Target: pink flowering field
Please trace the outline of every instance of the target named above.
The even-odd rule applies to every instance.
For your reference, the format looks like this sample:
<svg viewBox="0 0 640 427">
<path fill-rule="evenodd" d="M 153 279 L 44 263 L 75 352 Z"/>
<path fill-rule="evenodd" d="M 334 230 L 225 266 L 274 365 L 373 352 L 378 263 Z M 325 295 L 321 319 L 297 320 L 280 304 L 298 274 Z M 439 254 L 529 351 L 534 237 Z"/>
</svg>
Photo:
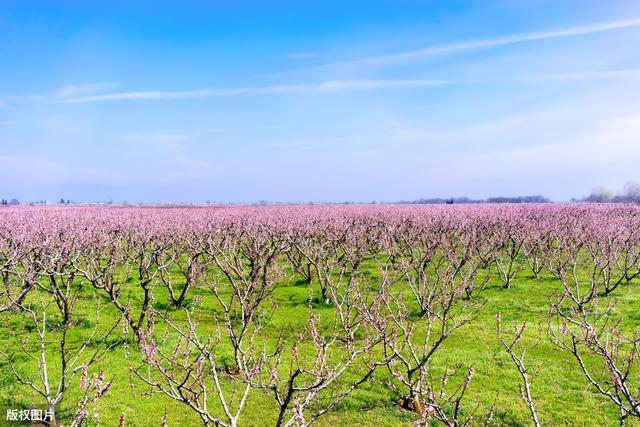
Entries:
<svg viewBox="0 0 640 427">
<path fill-rule="evenodd" d="M 425 425 L 640 425 L 640 207 L 628 205 L 522 205 L 416 206 L 372 205 L 165 207 L 0 207 L 0 405 L 8 416 L 41 416 L 50 425 L 162 426 Z"/>
</svg>

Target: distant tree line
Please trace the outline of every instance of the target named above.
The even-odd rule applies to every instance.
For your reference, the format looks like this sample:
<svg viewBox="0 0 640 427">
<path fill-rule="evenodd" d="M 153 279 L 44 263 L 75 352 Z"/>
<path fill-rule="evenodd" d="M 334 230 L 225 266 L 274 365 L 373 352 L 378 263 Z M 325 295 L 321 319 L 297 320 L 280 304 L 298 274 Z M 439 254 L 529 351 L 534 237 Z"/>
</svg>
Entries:
<svg viewBox="0 0 640 427">
<path fill-rule="evenodd" d="M 579 199 L 572 199 L 573 202 L 607 203 L 640 203 L 640 181 L 628 181 L 623 187 L 621 191 L 616 194 L 608 188 L 601 186 L 594 188 L 589 196 Z"/>
<path fill-rule="evenodd" d="M 527 196 L 521 196 L 507 197 L 503 196 L 489 197 L 485 199 L 473 199 L 468 197 L 432 198 L 420 198 L 416 200 L 404 200 L 394 203 L 405 204 L 511 204 L 536 203 L 551 203 L 550 199 L 542 195 L 529 195 Z M 588 196 L 580 198 L 572 198 L 570 201 L 574 203 L 629 203 L 640 204 L 640 181 L 628 181 L 617 194 L 605 186 L 598 186 L 594 188 Z M 19 200 L 15 198 L 9 200 L 2 198 L 0 201 L 0 206 L 16 205 L 20 204 Z M 262 200 L 255 204 L 262 205 L 271 205 L 290 204 L 292 203 L 270 202 Z M 67 205 L 75 203 L 71 200 L 62 198 L 56 203 L 60 205 Z M 44 201 L 31 202 L 28 204 L 47 204 L 50 202 Z M 355 202 L 347 201 L 339 204 L 354 204 Z M 104 204 L 112 205 L 112 200 Z M 377 201 L 372 201 L 371 204 L 377 204 Z M 314 202 L 308 202 L 309 205 L 314 205 Z M 122 205 L 130 205 L 126 201 Z M 207 204 L 212 203 L 207 200 Z M 384 204 L 388 202 L 380 202 Z"/>
<path fill-rule="evenodd" d="M 0 206 L 4 206 L 13 205 L 13 206 L 21 204 L 19 200 L 17 198 L 13 198 L 10 200 L 4 199 L 6 198 L 1 198 L 0 201 Z M 63 205 L 68 205 L 74 203 L 74 202 L 69 199 L 65 200 L 66 199 L 62 198 L 58 201 L 58 204 Z M 48 201 L 44 200 L 39 200 L 41 201 L 36 201 L 28 202 L 29 205 L 44 205 L 49 203 Z"/>
<path fill-rule="evenodd" d="M 533 195 L 529 196 L 503 197 L 490 197 L 486 199 L 473 199 L 466 197 L 438 198 L 422 198 L 412 201 L 401 201 L 400 204 L 477 204 L 510 203 L 550 203 L 550 199 L 541 195 Z"/>
</svg>

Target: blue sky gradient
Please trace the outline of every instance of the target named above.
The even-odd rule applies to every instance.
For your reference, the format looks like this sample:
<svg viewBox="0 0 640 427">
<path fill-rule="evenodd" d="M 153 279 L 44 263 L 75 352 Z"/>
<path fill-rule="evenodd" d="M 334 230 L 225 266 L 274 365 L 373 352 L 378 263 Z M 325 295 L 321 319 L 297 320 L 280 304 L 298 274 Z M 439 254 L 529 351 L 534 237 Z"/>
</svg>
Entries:
<svg viewBox="0 0 640 427">
<path fill-rule="evenodd" d="M 625 181 L 640 177 L 640 1 L 451 1 L 195 2 L 146 2 L 20 1 L 0 1 L 0 197 L 30 200 L 69 198 L 78 201 L 183 202 L 324 201 L 389 201 L 429 197 L 543 194 L 559 201 L 586 194 L 598 184 L 620 189 Z"/>
</svg>

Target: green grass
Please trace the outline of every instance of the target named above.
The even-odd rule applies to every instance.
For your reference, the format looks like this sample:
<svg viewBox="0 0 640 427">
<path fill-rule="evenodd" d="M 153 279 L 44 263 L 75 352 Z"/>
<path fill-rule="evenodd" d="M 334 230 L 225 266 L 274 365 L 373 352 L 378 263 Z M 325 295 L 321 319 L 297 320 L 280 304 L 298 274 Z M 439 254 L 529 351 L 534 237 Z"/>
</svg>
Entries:
<svg viewBox="0 0 640 427">
<path fill-rule="evenodd" d="M 598 426 L 618 424 L 618 414 L 615 406 L 596 392 L 581 374 L 571 355 L 556 348 L 545 339 L 544 327 L 551 295 L 559 290 L 559 283 L 547 274 L 536 280 L 524 267 L 508 289 L 504 289 L 494 276 L 481 296 L 488 301 L 476 318 L 453 334 L 439 351 L 434 361 L 434 371 L 453 366 L 475 367 L 475 374 L 465 399 L 467 412 L 476 409 L 478 415 L 484 414 L 495 400 L 495 422 L 499 425 L 530 425 L 527 409 L 518 394 L 519 375 L 508 356 L 500 347 L 496 337 L 495 314 L 500 311 L 505 330 L 515 320 L 529 324 L 525 343 L 541 338 L 539 344 L 528 353 L 526 363 L 532 378 L 532 392 L 540 419 L 544 425 L 567 425 Z M 200 426 L 199 418 L 189 408 L 162 395 L 150 393 L 149 388 L 134 378 L 131 382 L 122 344 L 116 345 L 92 370 L 102 369 L 114 380 L 113 387 L 99 403 L 100 425 L 116 426 L 122 413 L 126 414 L 127 426 L 159 425 L 163 412 L 168 412 L 168 426 Z M 327 426 L 375 425 L 380 427 L 410 424 L 416 418 L 416 414 L 400 409 L 399 397 L 380 382 L 386 371 L 380 370 L 373 381 L 367 382 L 334 410 L 320 419 L 318 425 Z M 288 277 L 279 283 L 273 299 L 279 308 L 266 331 L 274 337 L 282 331 L 294 334 L 307 323 L 308 316 L 307 300 L 309 293 L 308 286 L 299 280 Z M 4 408 L 27 408 L 30 404 L 43 405 L 42 399 L 31 390 L 15 381 L 6 362 L 0 360 L 0 425 L 4 420 Z M 272 425 L 276 412 L 271 396 L 259 390 L 253 390 L 239 424 L 249 426 Z M 640 297 L 640 288 L 636 283 L 616 289 L 612 296 L 617 302 L 616 310 L 627 330 L 638 327 L 640 312 L 637 308 Z M 8 328 L 16 328 L 15 314 L 3 314 L 8 323 L 0 331 L 0 339 L 5 350 L 17 345 L 15 340 L 8 337 Z M 208 289 L 193 288 L 188 295 L 189 302 L 196 294 L 205 297 L 205 308 L 211 312 L 211 321 L 216 314 L 216 306 Z M 77 397 L 77 381 L 58 409 L 64 418 L 73 412 L 73 403 Z M 155 309 L 168 310 L 179 317 L 181 310 L 171 310 L 160 285 L 156 290 Z M 365 278 L 372 285 L 377 284 L 378 276 L 372 264 L 367 264 Z M 21 370 L 35 372 L 35 362 L 22 358 L 19 363 Z M 316 310 L 322 317 L 332 312 L 331 306 L 316 303 Z M 93 320 L 87 311 L 87 318 L 80 328 L 91 329 Z M 82 297 L 89 301 L 96 301 L 96 296 L 89 291 Z M 201 325 L 202 329 L 213 328 L 212 321 Z M 114 316 L 116 312 L 106 310 L 102 316 Z M 51 343 L 50 352 L 54 353 L 58 347 Z M 536 336 L 539 324 L 542 328 L 540 337 Z M 132 349 L 133 359 L 138 357 Z M 212 398 L 211 407 L 217 402 Z"/>
</svg>

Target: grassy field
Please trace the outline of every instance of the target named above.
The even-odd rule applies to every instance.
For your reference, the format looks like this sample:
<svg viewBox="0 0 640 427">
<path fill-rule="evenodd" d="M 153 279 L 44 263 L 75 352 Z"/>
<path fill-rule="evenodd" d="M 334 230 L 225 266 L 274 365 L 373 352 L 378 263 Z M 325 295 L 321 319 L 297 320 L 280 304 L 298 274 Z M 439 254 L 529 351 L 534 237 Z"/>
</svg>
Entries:
<svg viewBox="0 0 640 427">
<path fill-rule="evenodd" d="M 439 351 L 434 361 L 434 373 L 448 366 L 474 367 L 475 373 L 464 402 L 466 412 L 475 411 L 482 416 L 495 401 L 495 423 L 499 425 L 531 425 L 527 409 L 518 393 L 519 375 L 508 356 L 500 346 L 496 336 L 495 313 L 501 313 L 503 328 L 510 329 L 513 321 L 527 322 L 529 326 L 525 339 L 526 343 L 540 342 L 527 354 L 526 363 L 532 379 L 532 392 L 540 419 L 544 425 L 576 425 L 587 426 L 618 425 L 617 408 L 596 392 L 581 374 L 571 355 L 552 346 L 546 338 L 546 318 L 552 294 L 560 290 L 560 283 L 544 272 L 538 280 L 524 268 L 508 290 L 493 276 L 481 296 L 488 301 L 475 318 L 453 334 Z M 116 426 L 122 413 L 126 414 L 126 426 L 160 425 L 160 418 L 167 412 L 167 424 L 173 426 L 201 425 L 199 419 L 189 408 L 162 395 L 150 393 L 150 388 L 130 376 L 121 341 L 91 370 L 104 369 L 108 379 L 113 378 L 113 387 L 99 402 L 99 424 L 93 419 L 88 425 Z M 389 373 L 381 368 L 374 376 L 375 380 L 364 384 L 334 410 L 320 419 L 317 425 L 372 425 L 383 426 L 406 425 L 417 419 L 416 414 L 402 409 L 399 404 L 401 398 L 381 382 Z M 286 275 L 279 283 L 274 298 L 278 308 L 268 330 L 275 336 L 282 331 L 296 331 L 308 321 L 308 284 Z M 17 383 L 8 365 L 0 360 L 0 407 L 5 408 L 27 408 L 30 404 L 43 405 L 43 400 L 28 388 Z M 239 424 L 250 426 L 272 425 L 276 415 L 273 399 L 260 390 L 253 390 Z M 624 328 L 636 327 L 640 322 L 640 288 L 633 284 L 618 288 L 611 297 L 616 300 L 616 311 L 623 321 Z M 63 418 L 72 414 L 78 391 L 76 387 L 71 389 L 59 408 L 59 415 Z M 8 328 L 18 328 L 17 321 L 11 320 L 3 325 L 1 341 L 5 352 L 17 345 L 15 339 L 8 337 Z M 207 289 L 192 288 L 188 300 L 200 294 L 205 300 L 205 307 L 215 317 L 216 307 Z M 379 278 L 373 265 L 369 265 L 361 282 L 375 285 Z M 23 372 L 36 372 L 36 363 L 23 357 L 16 359 Z M 167 307 L 162 287 L 157 287 L 155 305 L 159 310 Z M 315 304 L 320 315 L 331 313 L 331 305 Z M 88 286 L 82 296 L 87 301 L 99 299 Z M 50 353 L 56 352 L 55 336 L 51 336 Z M 131 361 L 139 359 L 132 346 Z M 91 316 L 87 314 L 87 329 L 91 328 Z M 103 316 L 113 316 L 115 312 L 104 311 Z M 173 309 L 172 313 L 179 317 L 182 311 Z M 0 423 L 5 422 L 3 413 Z"/>
</svg>

